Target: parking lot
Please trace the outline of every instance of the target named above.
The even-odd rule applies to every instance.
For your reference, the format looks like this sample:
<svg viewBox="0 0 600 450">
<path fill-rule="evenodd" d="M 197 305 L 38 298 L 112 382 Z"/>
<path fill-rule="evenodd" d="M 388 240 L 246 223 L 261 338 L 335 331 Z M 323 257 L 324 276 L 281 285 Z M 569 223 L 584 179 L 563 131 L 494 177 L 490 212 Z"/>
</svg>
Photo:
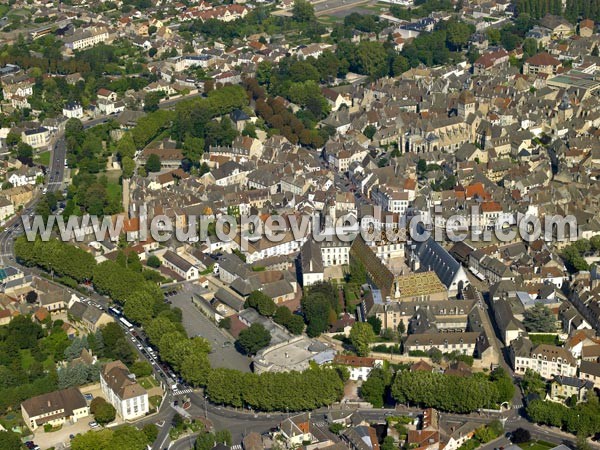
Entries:
<svg viewBox="0 0 600 450">
<path fill-rule="evenodd" d="M 212 349 L 209 358 L 212 367 L 221 367 L 234 369 L 246 372 L 250 372 L 250 358 L 239 353 L 235 348 L 233 339 L 221 330 L 204 315 L 191 301 L 193 289 L 193 286 L 186 286 L 176 294 L 168 297 L 168 300 L 172 302 L 172 305 L 181 309 L 183 314 L 183 325 L 189 337 L 198 336 L 202 336 L 210 342 Z"/>
</svg>

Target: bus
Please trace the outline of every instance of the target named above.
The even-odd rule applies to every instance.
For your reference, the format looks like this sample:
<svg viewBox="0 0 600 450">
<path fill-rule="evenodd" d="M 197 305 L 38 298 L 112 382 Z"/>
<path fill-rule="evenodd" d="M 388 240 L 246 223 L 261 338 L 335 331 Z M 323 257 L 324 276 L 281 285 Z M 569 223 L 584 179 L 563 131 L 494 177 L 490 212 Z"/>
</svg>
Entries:
<svg viewBox="0 0 600 450">
<path fill-rule="evenodd" d="M 134 330 L 133 329 L 133 325 L 123 317 L 120 317 L 119 319 L 122 324 L 130 331 Z"/>
<path fill-rule="evenodd" d="M 109 307 L 109 311 L 112 315 L 117 316 L 121 315 L 121 311 L 118 308 L 114 307 L 110 306 L 112 307 Z"/>
</svg>

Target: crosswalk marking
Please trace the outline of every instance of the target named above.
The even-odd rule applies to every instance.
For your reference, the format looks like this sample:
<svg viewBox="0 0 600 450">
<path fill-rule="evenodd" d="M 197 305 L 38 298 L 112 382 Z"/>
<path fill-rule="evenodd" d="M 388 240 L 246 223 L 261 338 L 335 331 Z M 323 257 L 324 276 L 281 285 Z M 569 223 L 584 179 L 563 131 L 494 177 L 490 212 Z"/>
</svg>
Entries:
<svg viewBox="0 0 600 450">
<path fill-rule="evenodd" d="M 231 450 L 242 450 L 242 446 L 240 444 L 236 444 L 231 446 Z"/>
<path fill-rule="evenodd" d="M 174 389 L 173 394 L 176 395 L 184 394 L 188 394 L 193 392 L 193 389 L 191 388 L 185 388 L 187 389 L 175 390 Z"/>
<path fill-rule="evenodd" d="M 316 421 L 318 422 L 314 422 L 314 425 L 320 428 L 322 428 L 326 427 L 326 423 L 322 421 Z"/>
</svg>

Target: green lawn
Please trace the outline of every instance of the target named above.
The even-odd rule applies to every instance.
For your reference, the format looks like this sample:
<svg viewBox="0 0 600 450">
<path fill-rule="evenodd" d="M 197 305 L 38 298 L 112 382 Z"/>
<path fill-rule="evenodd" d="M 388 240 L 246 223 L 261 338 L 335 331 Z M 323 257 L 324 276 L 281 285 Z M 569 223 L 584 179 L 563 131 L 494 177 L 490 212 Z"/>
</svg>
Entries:
<svg viewBox="0 0 600 450">
<path fill-rule="evenodd" d="M 519 444 L 518 445 L 521 449 L 526 450 L 548 450 L 554 447 L 555 447 L 555 445 L 547 442 L 541 441 L 530 441 L 530 442 Z"/>
<path fill-rule="evenodd" d="M 155 408 L 158 408 L 161 402 L 162 398 L 160 395 L 150 396 L 149 401 L 150 405 Z"/>
<path fill-rule="evenodd" d="M 35 361 L 29 349 L 24 349 L 26 350 L 21 350 L 21 365 L 24 370 L 28 370 L 32 365 Z"/>
<path fill-rule="evenodd" d="M 46 151 L 38 154 L 35 158 L 35 162 L 37 162 L 37 163 L 45 166 L 49 166 L 50 164 L 51 151 Z"/>
<path fill-rule="evenodd" d="M 141 386 L 145 389 L 148 390 L 159 385 L 157 384 L 156 380 L 153 377 L 149 376 L 148 377 L 140 378 L 138 381 Z"/>
</svg>

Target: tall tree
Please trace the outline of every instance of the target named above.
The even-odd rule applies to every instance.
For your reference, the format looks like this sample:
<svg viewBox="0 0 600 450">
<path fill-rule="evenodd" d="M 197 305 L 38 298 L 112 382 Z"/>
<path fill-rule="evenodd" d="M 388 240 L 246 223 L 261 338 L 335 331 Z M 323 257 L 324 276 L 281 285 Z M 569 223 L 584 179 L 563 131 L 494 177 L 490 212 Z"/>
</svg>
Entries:
<svg viewBox="0 0 600 450">
<path fill-rule="evenodd" d="M 527 331 L 532 332 L 556 332 L 556 318 L 549 308 L 541 303 L 536 303 L 533 308 L 526 309 L 523 315 L 523 323 Z"/>
<path fill-rule="evenodd" d="M 362 322 L 355 322 L 350 331 L 349 337 L 352 345 L 359 356 L 368 356 L 370 349 L 369 344 L 375 341 L 376 336 L 370 323 Z"/>
</svg>

